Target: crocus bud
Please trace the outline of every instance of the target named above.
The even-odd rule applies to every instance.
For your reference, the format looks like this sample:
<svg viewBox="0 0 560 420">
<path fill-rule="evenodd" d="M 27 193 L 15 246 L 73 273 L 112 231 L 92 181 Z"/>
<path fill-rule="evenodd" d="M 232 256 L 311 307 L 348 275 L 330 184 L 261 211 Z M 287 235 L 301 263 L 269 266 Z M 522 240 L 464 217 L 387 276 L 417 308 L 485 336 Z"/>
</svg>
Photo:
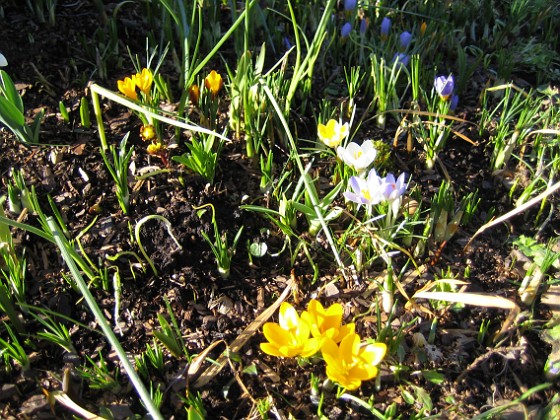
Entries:
<svg viewBox="0 0 560 420">
<path fill-rule="evenodd" d="M 381 39 L 385 41 L 388 37 L 391 27 L 391 23 L 392 25 L 391 19 L 387 17 L 384 17 L 381 24 Z"/>
<path fill-rule="evenodd" d="M 347 11 L 351 11 L 355 9 L 357 2 L 357 0 L 345 0 L 344 5 L 344 10 Z"/>
<path fill-rule="evenodd" d="M 341 37 L 343 38 L 347 38 L 349 35 L 352 29 L 351 23 L 347 22 L 342 26 L 341 31 Z"/>
<path fill-rule="evenodd" d="M 410 43 L 412 39 L 412 35 L 410 32 L 406 31 L 400 34 L 400 46 L 402 50 L 406 50 Z"/>
</svg>

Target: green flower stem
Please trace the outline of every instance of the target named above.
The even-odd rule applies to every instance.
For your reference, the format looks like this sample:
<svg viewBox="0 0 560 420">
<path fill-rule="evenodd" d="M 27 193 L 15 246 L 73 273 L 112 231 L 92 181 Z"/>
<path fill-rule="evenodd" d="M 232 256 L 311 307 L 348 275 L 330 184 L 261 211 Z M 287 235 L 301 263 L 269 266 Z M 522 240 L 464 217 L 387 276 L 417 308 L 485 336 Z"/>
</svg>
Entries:
<svg viewBox="0 0 560 420">
<path fill-rule="evenodd" d="M 310 178 L 306 174 L 306 169 L 305 169 L 297 151 L 295 141 L 291 133 L 287 122 L 284 117 L 280 108 L 270 88 L 265 83 L 262 86 L 264 90 L 275 110 L 283 126 L 290 144 L 295 161 L 302 178 L 306 191 L 308 191 L 311 203 L 324 232 L 328 242 L 333 252 L 335 259 L 345 278 L 347 280 L 347 275 L 335 244 L 330 231 L 323 217 L 318 197 L 316 196 L 314 187 L 311 183 Z"/>
<path fill-rule="evenodd" d="M 105 336 L 118 355 L 119 359 L 152 419 L 159 420 L 163 420 L 163 417 L 152 400 L 149 393 L 136 373 L 125 352 L 96 302 L 81 274 L 77 267 L 73 258 L 68 250 L 71 246 L 66 238 L 62 233 L 52 217 L 47 217 L 47 224 L 52 233 L 54 241 L 60 250 L 61 254 L 67 265 L 78 287 L 90 309 L 94 315 Z"/>
</svg>

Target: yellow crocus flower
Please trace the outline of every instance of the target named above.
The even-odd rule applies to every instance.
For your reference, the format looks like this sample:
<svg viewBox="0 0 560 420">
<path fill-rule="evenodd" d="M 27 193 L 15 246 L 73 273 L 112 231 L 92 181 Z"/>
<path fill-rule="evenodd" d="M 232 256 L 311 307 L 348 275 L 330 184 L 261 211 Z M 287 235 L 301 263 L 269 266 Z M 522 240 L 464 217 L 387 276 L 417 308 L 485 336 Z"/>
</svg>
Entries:
<svg viewBox="0 0 560 420">
<path fill-rule="evenodd" d="M 131 77 L 125 77 L 124 80 L 118 80 L 117 82 L 118 90 L 130 99 L 137 100 L 136 83 L 136 74 Z"/>
<path fill-rule="evenodd" d="M 151 124 L 146 124 L 141 126 L 140 133 L 141 139 L 145 141 L 149 141 L 153 139 L 156 135 L 155 127 Z"/>
<path fill-rule="evenodd" d="M 160 142 L 155 142 L 157 143 L 152 143 L 148 145 L 146 150 L 149 155 L 158 156 L 160 156 L 164 150 L 164 145 Z"/>
<path fill-rule="evenodd" d="M 148 69 L 144 68 L 141 73 L 137 73 L 135 76 L 135 81 L 136 85 L 144 94 L 148 95 L 150 91 L 153 81 L 153 76 L 152 72 Z"/>
<path fill-rule="evenodd" d="M 339 347 L 332 339 L 326 338 L 322 348 L 322 354 L 324 359 L 327 364 L 326 373 L 329 379 L 337 383 L 342 387 L 348 390 L 352 390 L 356 389 L 361 385 L 362 381 L 369 380 L 375 377 L 378 372 L 377 366 L 385 356 L 388 347 L 383 343 L 375 343 L 362 346 L 359 335 L 353 333 L 345 336 L 341 341 Z"/>
<path fill-rule="evenodd" d="M 210 73 L 204 80 L 206 88 L 210 90 L 212 95 L 212 97 L 214 97 L 218 94 L 221 89 L 223 85 L 223 80 L 220 74 L 218 73 L 214 70 L 213 69 Z"/>
<path fill-rule="evenodd" d="M 338 343 L 348 334 L 354 333 L 356 324 L 352 323 L 346 325 L 342 325 L 343 309 L 342 305 L 338 303 L 333 304 L 326 310 L 319 301 L 312 299 L 308 305 L 307 311 L 302 312 L 301 319 L 307 322 L 310 327 L 312 336 L 316 338 L 323 338 L 328 337 Z"/>
<path fill-rule="evenodd" d="M 260 345 L 261 350 L 267 354 L 279 357 L 293 357 L 297 356 L 304 357 L 309 357 L 317 353 L 320 349 L 323 340 L 312 337 L 309 325 L 301 319 L 294 307 L 287 302 L 283 302 L 280 307 L 279 312 L 279 323 L 265 323 L 263 327 L 263 333 L 268 342 L 262 343 Z"/>
<path fill-rule="evenodd" d="M 189 97 L 193 105 L 198 106 L 199 102 L 200 93 L 200 89 L 198 85 L 194 84 L 190 86 L 189 91 Z"/>
<path fill-rule="evenodd" d="M 331 118 L 326 125 L 322 124 L 318 124 L 318 136 L 321 141 L 327 146 L 332 148 L 336 148 L 348 135 L 349 128 L 348 127 L 348 123 L 342 124 L 335 120 Z"/>
</svg>

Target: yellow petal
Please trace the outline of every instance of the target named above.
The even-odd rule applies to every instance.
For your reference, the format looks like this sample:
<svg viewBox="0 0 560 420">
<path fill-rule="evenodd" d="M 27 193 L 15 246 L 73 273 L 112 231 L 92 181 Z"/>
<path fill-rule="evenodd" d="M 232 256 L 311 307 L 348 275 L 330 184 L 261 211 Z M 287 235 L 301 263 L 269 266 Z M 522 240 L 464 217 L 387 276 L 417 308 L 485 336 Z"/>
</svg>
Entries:
<svg viewBox="0 0 560 420">
<path fill-rule="evenodd" d="M 381 362 L 385 355 L 387 350 L 387 346 L 383 343 L 372 343 L 374 344 L 369 344 L 360 350 L 359 356 L 364 362 L 373 366 L 377 365 Z"/>
<path fill-rule="evenodd" d="M 346 364 L 350 366 L 354 364 L 355 358 L 357 359 L 360 342 L 360 337 L 356 334 L 349 334 L 340 342 L 339 351 L 340 356 Z"/>
<path fill-rule="evenodd" d="M 350 376 L 344 372 L 339 371 L 341 370 L 333 369 L 333 365 L 327 365 L 326 372 L 328 378 L 337 383 L 341 386 L 348 390 L 353 390 L 358 388 L 361 384 L 361 380 L 357 378 Z"/>
<path fill-rule="evenodd" d="M 374 366 L 366 364 L 362 364 L 355 366 L 349 371 L 348 375 L 356 378 L 362 381 L 369 380 L 373 378 L 377 375 L 378 369 Z"/>
<path fill-rule="evenodd" d="M 263 333 L 266 339 L 273 345 L 277 347 L 285 346 L 286 345 L 290 345 L 292 341 L 289 332 L 282 328 L 276 323 L 265 323 L 263 327 Z"/>
<path fill-rule="evenodd" d="M 149 69 L 145 68 L 144 68 L 141 73 L 137 73 L 136 76 L 135 81 L 136 85 L 144 94 L 148 94 L 151 88 L 152 83 L 153 81 L 153 77 L 152 73 Z"/>
<path fill-rule="evenodd" d="M 350 323 L 340 327 L 338 331 L 338 335 L 334 338 L 336 342 L 339 342 L 343 340 L 347 335 L 354 334 L 355 332 L 355 325 L 354 323 Z"/>
<path fill-rule="evenodd" d="M 260 347 L 263 352 L 270 355 L 278 357 L 283 357 L 285 356 L 281 353 L 280 353 L 279 349 L 273 345 L 269 343 L 260 343 Z"/>
<path fill-rule="evenodd" d="M 321 350 L 323 358 L 328 365 L 336 366 L 340 364 L 339 355 L 339 349 L 336 343 L 330 338 L 326 338 L 322 344 Z"/>
<path fill-rule="evenodd" d="M 300 325 L 301 321 L 295 309 L 292 305 L 287 302 L 283 302 L 280 307 L 279 312 L 279 323 L 281 327 L 288 330 L 296 328 Z"/>
<path fill-rule="evenodd" d="M 126 76 L 124 80 L 118 80 L 117 83 L 118 90 L 126 96 L 134 100 L 137 100 L 137 94 L 135 89 L 136 87 L 135 80 L 135 76 L 131 76 L 133 77 L 127 77 Z"/>
<path fill-rule="evenodd" d="M 309 338 L 311 339 L 306 340 L 300 354 L 302 358 L 303 357 L 310 357 L 318 353 L 322 346 L 323 340 L 324 339 L 313 338 Z"/>
<path fill-rule="evenodd" d="M 214 70 L 212 70 L 209 75 L 205 78 L 205 84 L 206 88 L 210 90 L 212 94 L 212 96 L 216 96 L 217 94 L 221 89 L 223 85 L 223 80 L 220 74 L 218 73 Z"/>
</svg>

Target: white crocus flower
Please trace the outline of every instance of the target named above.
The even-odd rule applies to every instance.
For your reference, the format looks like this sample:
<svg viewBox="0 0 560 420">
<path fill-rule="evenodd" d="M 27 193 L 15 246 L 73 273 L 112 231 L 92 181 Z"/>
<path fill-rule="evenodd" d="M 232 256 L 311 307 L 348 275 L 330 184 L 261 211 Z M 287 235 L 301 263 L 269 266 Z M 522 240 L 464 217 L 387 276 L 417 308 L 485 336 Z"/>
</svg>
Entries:
<svg viewBox="0 0 560 420">
<path fill-rule="evenodd" d="M 8 63 L 6 59 L 3 54 L 0 53 L 0 67 L 3 67 L 8 65 Z"/>
<path fill-rule="evenodd" d="M 362 145 L 352 142 L 345 147 L 338 146 L 337 151 L 337 155 L 345 164 L 354 168 L 357 172 L 362 173 L 374 162 L 377 153 L 372 140 L 366 140 Z"/>
</svg>

